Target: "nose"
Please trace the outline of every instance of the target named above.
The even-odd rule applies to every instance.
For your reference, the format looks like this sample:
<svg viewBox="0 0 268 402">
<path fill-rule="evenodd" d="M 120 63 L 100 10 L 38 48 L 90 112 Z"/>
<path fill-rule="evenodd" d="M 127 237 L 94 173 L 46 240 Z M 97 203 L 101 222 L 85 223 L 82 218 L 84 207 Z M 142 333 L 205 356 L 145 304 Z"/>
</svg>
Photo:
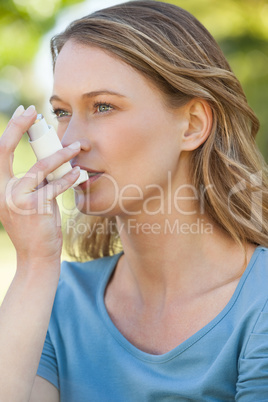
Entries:
<svg viewBox="0 0 268 402">
<path fill-rule="evenodd" d="M 61 140 L 62 146 L 65 147 L 76 141 L 79 141 L 81 145 L 81 151 L 90 151 L 92 147 L 89 139 L 86 134 L 86 130 L 85 127 L 82 127 L 82 124 L 78 122 L 71 120 L 68 125 L 65 131 Z"/>
</svg>

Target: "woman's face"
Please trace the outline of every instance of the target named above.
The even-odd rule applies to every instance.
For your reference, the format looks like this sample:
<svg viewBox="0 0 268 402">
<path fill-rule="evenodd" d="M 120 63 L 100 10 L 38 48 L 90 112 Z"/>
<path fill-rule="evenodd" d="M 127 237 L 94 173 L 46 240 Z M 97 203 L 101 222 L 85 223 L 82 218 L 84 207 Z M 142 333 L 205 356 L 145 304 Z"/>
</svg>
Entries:
<svg viewBox="0 0 268 402">
<path fill-rule="evenodd" d="M 175 183 L 179 175 L 178 166 L 180 151 L 181 133 L 186 123 L 183 113 L 183 108 L 176 110 L 168 109 L 159 90 L 138 72 L 122 61 L 96 47 L 87 46 L 68 41 L 59 54 L 55 69 L 53 95 L 51 99 L 52 106 L 58 118 L 58 132 L 64 147 L 77 140 L 81 142 L 81 152 L 71 163 L 89 171 L 95 171 L 88 181 L 77 187 L 76 200 L 79 209 L 85 213 L 112 215 L 137 215 L 146 211 L 158 211 L 162 197 L 166 197 L 171 181 Z"/>
</svg>

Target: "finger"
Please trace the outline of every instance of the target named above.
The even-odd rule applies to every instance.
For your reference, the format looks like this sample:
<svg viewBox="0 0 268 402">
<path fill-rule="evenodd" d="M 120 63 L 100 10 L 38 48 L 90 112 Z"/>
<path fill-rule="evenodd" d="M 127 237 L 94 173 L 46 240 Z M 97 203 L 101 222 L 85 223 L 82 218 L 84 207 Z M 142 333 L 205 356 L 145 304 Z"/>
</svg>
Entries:
<svg viewBox="0 0 268 402">
<path fill-rule="evenodd" d="M 24 133 L 33 123 L 35 119 L 37 114 L 34 106 L 30 106 L 29 108 L 20 115 L 16 115 L 16 111 L 8 124 L 8 125 L 0 139 L 0 169 L 1 175 L 8 175 L 9 178 L 11 173 L 10 168 L 10 161 L 15 150 L 20 140 Z"/>
<path fill-rule="evenodd" d="M 12 117 L 9 121 L 7 125 L 7 129 L 9 127 L 12 122 L 12 119 L 16 119 L 14 118 L 18 117 L 23 114 L 25 110 L 23 105 L 20 105 L 15 111 L 12 116 Z"/>
<path fill-rule="evenodd" d="M 7 129 L 11 124 L 13 119 L 20 116 L 20 115 L 24 113 L 25 110 L 23 106 L 24 105 L 20 105 L 15 111 L 12 117 L 8 123 L 7 125 Z M 12 153 L 8 162 L 9 169 L 6 170 L 7 173 L 7 170 L 9 174 L 8 177 L 9 178 L 13 176 L 13 167 L 14 153 Z M 6 154 L 6 152 L 3 153 Z"/>
<path fill-rule="evenodd" d="M 69 162 L 75 156 L 80 152 L 81 144 L 77 141 L 69 146 L 62 149 L 50 156 L 40 160 L 36 163 L 20 181 L 18 185 L 18 190 L 24 193 L 29 193 L 35 191 L 35 190 L 49 174 L 66 162 Z"/>
<path fill-rule="evenodd" d="M 29 129 L 36 119 L 37 113 L 35 109 L 35 106 L 31 105 L 20 115 L 16 114 L 20 107 L 16 110 L 8 124 L 0 140 L 2 145 L 3 145 L 12 152 L 14 151 L 19 141 L 24 133 Z"/>
<path fill-rule="evenodd" d="M 54 181 L 49 183 L 44 187 L 42 187 L 39 191 L 39 198 L 41 195 L 41 199 L 45 199 L 48 203 L 54 199 L 72 186 L 76 181 L 79 177 L 80 173 L 80 171 L 79 167 L 75 167 L 69 172 L 60 179 Z M 44 193 L 44 198 L 42 198 L 42 194 L 40 194 L 40 193 Z"/>
</svg>

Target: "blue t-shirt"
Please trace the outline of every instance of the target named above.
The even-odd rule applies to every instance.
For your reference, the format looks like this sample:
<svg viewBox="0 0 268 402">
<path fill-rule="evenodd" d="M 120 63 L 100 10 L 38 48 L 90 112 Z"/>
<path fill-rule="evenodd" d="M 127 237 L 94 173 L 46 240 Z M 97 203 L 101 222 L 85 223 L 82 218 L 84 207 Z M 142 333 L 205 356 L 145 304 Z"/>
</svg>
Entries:
<svg viewBox="0 0 268 402">
<path fill-rule="evenodd" d="M 54 384 L 60 390 L 61 402 L 155 402 L 182 401 L 225 402 L 230 401 L 253 402 L 268 401 L 268 249 L 259 246 L 255 251 L 231 299 L 222 311 L 208 324 L 174 349 L 162 355 L 151 355 L 136 348 L 121 334 L 110 319 L 104 304 L 104 291 L 120 256 L 107 257 L 84 263 L 64 262 L 41 360 L 37 374 Z"/>
</svg>

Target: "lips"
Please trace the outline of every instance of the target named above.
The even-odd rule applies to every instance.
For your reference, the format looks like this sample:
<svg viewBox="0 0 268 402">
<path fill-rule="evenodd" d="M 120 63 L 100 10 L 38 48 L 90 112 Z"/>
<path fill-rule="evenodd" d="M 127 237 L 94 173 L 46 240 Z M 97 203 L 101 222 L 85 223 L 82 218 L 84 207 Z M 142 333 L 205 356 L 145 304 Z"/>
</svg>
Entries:
<svg viewBox="0 0 268 402">
<path fill-rule="evenodd" d="M 85 182 L 79 185 L 81 187 L 86 187 L 88 183 L 89 184 L 95 181 L 104 173 L 103 171 L 99 171 L 87 168 L 83 166 L 76 164 L 75 164 L 71 167 L 79 166 L 81 170 L 82 169 L 86 171 L 88 175 L 88 180 Z"/>
<path fill-rule="evenodd" d="M 87 171 L 88 175 L 91 176 L 98 174 L 101 174 L 105 173 L 103 171 L 99 171 L 92 169 L 90 169 L 84 166 L 77 164 L 72 164 L 72 168 L 73 168 L 77 166 L 81 167 L 79 168 L 86 171 Z"/>
<path fill-rule="evenodd" d="M 89 177 L 94 177 L 94 176 L 102 174 L 104 172 L 95 172 L 87 171 Z"/>
</svg>

